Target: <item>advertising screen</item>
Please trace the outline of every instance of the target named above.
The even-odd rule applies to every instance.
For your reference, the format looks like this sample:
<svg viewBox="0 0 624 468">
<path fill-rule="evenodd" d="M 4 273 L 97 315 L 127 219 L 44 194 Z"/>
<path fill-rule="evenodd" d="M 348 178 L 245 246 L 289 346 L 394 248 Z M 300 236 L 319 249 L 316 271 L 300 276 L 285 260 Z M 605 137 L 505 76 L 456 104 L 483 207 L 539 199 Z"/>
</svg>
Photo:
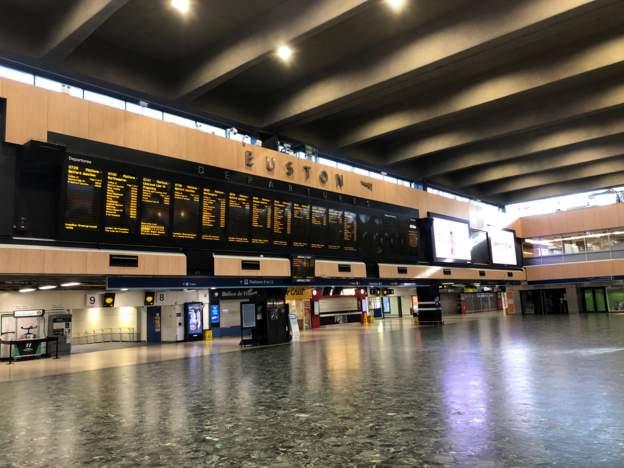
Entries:
<svg viewBox="0 0 624 468">
<path fill-rule="evenodd" d="M 445 218 L 433 217 L 433 236 L 436 259 L 440 261 L 462 261 L 471 262 L 470 238 L 469 227 L 468 223 L 446 219 Z"/>
<path fill-rule="evenodd" d="M 203 319 L 203 311 L 204 303 L 184 303 L 185 311 L 185 326 L 187 340 L 190 339 L 197 339 L 201 337 L 203 332 L 202 317 Z"/>
<path fill-rule="evenodd" d="M 488 237 L 486 232 L 478 230 L 472 229 L 470 231 L 471 257 L 471 261 L 474 263 L 478 263 L 482 264 L 489 263 L 489 251 L 487 239 Z"/>
<path fill-rule="evenodd" d="M 102 189 L 103 175 L 103 171 L 93 165 L 92 161 L 86 160 L 79 161 L 74 157 L 74 162 L 70 162 L 67 167 L 65 216 L 64 223 L 65 229 L 69 231 L 97 231 L 99 228 L 100 206 L 101 200 L 100 193 Z"/>
<path fill-rule="evenodd" d="M 511 265 L 517 265 L 516 251 L 515 246 L 515 238 L 514 233 L 510 231 L 501 230 L 499 231 L 490 231 L 488 235 L 490 242 L 490 247 L 492 255 L 492 263 L 496 264 Z"/>
</svg>

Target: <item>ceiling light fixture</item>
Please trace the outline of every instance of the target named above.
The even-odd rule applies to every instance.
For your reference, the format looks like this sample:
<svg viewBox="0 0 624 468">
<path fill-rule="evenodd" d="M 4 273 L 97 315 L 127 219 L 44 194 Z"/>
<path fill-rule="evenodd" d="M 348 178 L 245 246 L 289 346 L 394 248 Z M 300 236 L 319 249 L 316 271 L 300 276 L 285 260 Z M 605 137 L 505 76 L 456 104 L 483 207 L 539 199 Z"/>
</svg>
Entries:
<svg viewBox="0 0 624 468">
<path fill-rule="evenodd" d="M 79 282 L 65 282 L 67 283 L 62 283 L 60 286 L 64 288 L 69 287 L 74 287 L 79 286 L 82 284 Z"/>
<path fill-rule="evenodd" d="M 292 57 L 293 53 L 293 50 L 289 46 L 284 44 L 284 45 L 279 46 L 276 51 L 276 54 L 279 59 L 286 63 L 290 61 Z"/>
<path fill-rule="evenodd" d="M 55 285 L 45 285 L 37 287 L 39 288 L 37 289 L 41 290 L 50 290 L 55 289 L 58 287 Z"/>
<path fill-rule="evenodd" d="M 385 0 L 387 5 L 394 11 L 396 12 L 400 12 L 404 8 L 406 4 L 406 0 Z"/>
<path fill-rule="evenodd" d="M 28 293 L 36 291 L 36 289 L 31 287 L 26 287 L 28 288 L 23 288 L 19 289 L 18 293 Z"/>
<path fill-rule="evenodd" d="M 170 4 L 172 8 L 176 9 L 180 13 L 185 15 L 189 13 L 190 9 L 190 0 L 171 0 Z"/>
</svg>

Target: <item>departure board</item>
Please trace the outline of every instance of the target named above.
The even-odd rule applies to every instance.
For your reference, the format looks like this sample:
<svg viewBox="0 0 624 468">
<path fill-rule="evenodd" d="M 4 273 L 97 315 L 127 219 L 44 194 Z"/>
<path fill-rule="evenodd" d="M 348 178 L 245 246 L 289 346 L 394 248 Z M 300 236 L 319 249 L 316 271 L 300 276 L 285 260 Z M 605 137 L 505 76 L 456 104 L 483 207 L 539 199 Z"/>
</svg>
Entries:
<svg viewBox="0 0 624 468">
<path fill-rule="evenodd" d="M 292 202 L 280 200 L 273 200 L 273 234 L 272 236 L 274 245 L 283 246 L 288 246 L 292 231 Z"/>
<path fill-rule="evenodd" d="M 99 227 L 103 173 L 101 169 L 94 167 L 90 160 L 81 160 L 81 162 L 70 162 L 67 168 L 66 191 L 66 198 L 64 222 L 64 226 L 67 231 L 97 231 Z"/>
<path fill-rule="evenodd" d="M 419 219 L 415 217 L 407 217 L 405 222 L 401 229 L 401 231 L 405 237 L 404 242 L 404 246 L 406 253 L 412 254 L 416 254 L 418 250 L 420 241 L 420 238 L 417 221 Z"/>
<path fill-rule="evenodd" d="M 325 207 L 313 205 L 311 209 L 310 228 L 310 247 L 317 249 L 321 249 L 326 248 L 326 238 L 327 216 L 327 208 Z"/>
<path fill-rule="evenodd" d="M 343 211 L 329 207 L 327 215 L 327 248 L 331 250 L 338 250 L 342 248 L 343 242 Z"/>
<path fill-rule="evenodd" d="M 187 239 L 198 239 L 198 231 L 200 207 L 200 187 L 193 185 L 174 183 L 174 189 L 173 204 L 174 208 L 173 215 L 173 230 L 172 235 L 174 238 Z"/>
<path fill-rule="evenodd" d="M 151 237 L 166 237 L 170 226 L 171 184 L 170 182 L 158 179 L 143 177 L 142 182 L 141 211 L 141 218 L 140 231 L 141 235 Z"/>
<path fill-rule="evenodd" d="M 292 236 L 292 246 L 300 248 L 304 247 L 308 247 L 309 243 L 310 205 L 309 204 L 295 203 L 293 205 Z"/>
<path fill-rule="evenodd" d="M 300 279 L 310 279 L 314 278 L 315 274 L 315 259 L 311 257 L 302 256 L 292 257 L 292 277 Z"/>
<path fill-rule="evenodd" d="M 117 234 L 136 234 L 138 222 L 138 207 L 139 185 L 139 177 L 125 173 L 113 171 L 108 171 L 106 177 L 105 217 L 104 230 L 106 233 Z"/>
<path fill-rule="evenodd" d="M 387 254 L 398 255 L 400 250 L 399 227 L 399 220 L 397 216 L 392 214 L 384 214 L 382 222 L 382 248 Z"/>
<path fill-rule="evenodd" d="M 203 240 L 220 241 L 224 240 L 224 235 L 226 224 L 226 194 L 224 191 L 210 188 L 203 188 L 202 213 L 202 232 L 201 236 Z"/>
<path fill-rule="evenodd" d="M 249 243 L 250 219 L 250 197 L 244 194 L 229 192 L 228 197 L 228 222 L 227 226 L 228 234 L 228 241 L 235 243 Z"/>
<path fill-rule="evenodd" d="M 257 196 L 252 196 L 251 221 L 251 243 L 260 245 L 269 244 L 271 239 L 272 227 L 272 200 L 268 198 Z"/>
<path fill-rule="evenodd" d="M 344 250 L 352 252 L 356 251 L 357 247 L 357 217 L 356 213 L 352 212 L 344 211 L 343 216 L 343 246 Z"/>
</svg>

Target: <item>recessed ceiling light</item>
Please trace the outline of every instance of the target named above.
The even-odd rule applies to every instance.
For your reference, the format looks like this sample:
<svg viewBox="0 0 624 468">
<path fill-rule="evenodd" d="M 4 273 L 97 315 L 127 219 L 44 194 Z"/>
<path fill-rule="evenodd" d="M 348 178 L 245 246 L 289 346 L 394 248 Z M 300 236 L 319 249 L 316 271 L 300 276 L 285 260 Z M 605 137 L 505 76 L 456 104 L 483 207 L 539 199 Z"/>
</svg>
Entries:
<svg viewBox="0 0 624 468">
<path fill-rule="evenodd" d="M 178 11 L 183 14 L 187 14 L 190 10 L 190 0 L 171 0 L 170 4 L 171 4 L 172 8 L 176 9 Z"/>
<path fill-rule="evenodd" d="M 20 293 L 28 293 L 36 291 L 36 289 L 34 288 L 29 287 L 27 288 L 23 288 L 18 291 Z"/>
<path fill-rule="evenodd" d="M 68 282 L 67 283 L 63 283 L 59 286 L 66 288 L 64 287 L 74 287 L 79 286 L 82 284 L 79 282 Z"/>
<path fill-rule="evenodd" d="M 41 290 L 50 290 L 55 289 L 58 287 L 55 285 L 45 285 L 37 287 L 39 288 L 37 289 Z"/>
<path fill-rule="evenodd" d="M 123 292 L 128 291 L 128 288 L 122 288 L 119 290 Z"/>
<path fill-rule="evenodd" d="M 285 62 L 289 62 L 292 58 L 293 52 L 292 48 L 287 45 L 283 45 L 279 46 L 276 51 L 276 54 L 279 59 Z"/>
<path fill-rule="evenodd" d="M 385 0 L 387 4 L 390 8 L 396 12 L 398 12 L 402 10 L 405 6 L 407 2 L 405 1 L 407 0 Z"/>
</svg>

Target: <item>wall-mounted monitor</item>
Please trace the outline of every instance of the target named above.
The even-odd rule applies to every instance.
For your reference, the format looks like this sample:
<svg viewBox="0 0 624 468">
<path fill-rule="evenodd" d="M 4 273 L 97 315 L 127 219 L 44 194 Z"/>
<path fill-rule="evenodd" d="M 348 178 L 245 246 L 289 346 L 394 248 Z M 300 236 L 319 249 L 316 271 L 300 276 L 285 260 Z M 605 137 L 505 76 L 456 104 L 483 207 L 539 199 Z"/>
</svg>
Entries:
<svg viewBox="0 0 624 468">
<path fill-rule="evenodd" d="M 449 218 L 436 216 L 432 216 L 432 223 L 434 251 L 434 257 L 436 261 L 447 262 L 471 262 L 470 236 L 469 225 L 467 221 L 457 220 Z"/>
<path fill-rule="evenodd" d="M 504 265 L 518 265 L 516 250 L 515 235 L 513 231 L 507 230 L 500 230 L 498 231 L 489 231 L 488 235 L 492 259 L 492 263 Z"/>
<path fill-rule="evenodd" d="M 490 263 L 490 253 L 489 249 L 487 232 L 470 228 L 470 230 L 471 262 L 478 264 L 486 264 Z"/>
</svg>

